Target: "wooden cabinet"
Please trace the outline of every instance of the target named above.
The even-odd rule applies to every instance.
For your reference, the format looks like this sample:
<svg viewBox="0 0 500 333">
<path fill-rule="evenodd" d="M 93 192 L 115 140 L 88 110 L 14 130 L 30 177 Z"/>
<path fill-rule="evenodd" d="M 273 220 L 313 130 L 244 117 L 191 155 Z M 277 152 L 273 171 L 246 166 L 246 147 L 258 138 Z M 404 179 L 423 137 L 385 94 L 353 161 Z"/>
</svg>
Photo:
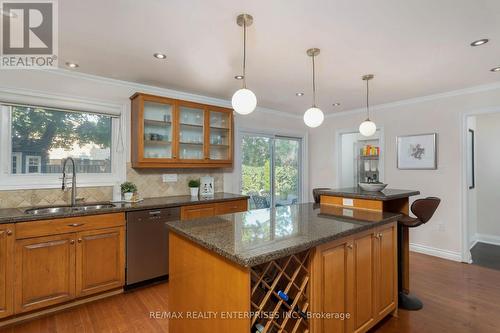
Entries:
<svg viewBox="0 0 500 333">
<path fill-rule="evenodd" d="M 77 234 L 76 262 L 76 296 L 83 296 L 111 289 L 120 287 L 124 285 L 125 249 L 125 234 L 122 227 L 115 228 L 89 231 L 82 232 Z"/>
<path fill-rule="evenodd" d="M 15 282 L 15 305 L 16 313 L 24 312 L 71 300 L 75 297 L 75 242 L 76 234 L 71 233 L 61 235 L 33 238 L 16 241 L 15 250 L 15 271 L 16 275 Z"/>
<path fill-rule="evenodd" d="M 396 223 L 392 223 L 317 247 L 312 262 L 311 273 L 312 312 L 349 313 L 349 320 L 332 319 L 312 320 L 314 332 L 366 332 L 384 317 L 397 309 L 397 264 Z"/>
<path fill-rule="evenodd" d="M 377 278 L 375 300 L 375 304 L 376 316 L 383 317 L 397 308 L 397 300 L 398 294 L 397 283 L 398 285 L 397 276 L 397 224 L 391 224 L 380 228 L 377 233 L 376 252 L 376 258 L 378 261 L 375 266 L 377 269 Z"/>
<path fill-rule="evenodd" d="M 125 263 L 125 217 L 123 213 L 99 215 L 21 223 L 16 225 L 15 255 L 15 270 L 14 293 L 15 313 L 21 313 L 73 300 L 73 299 L 121 287 L 124 283 Z"/>
<path fill-rule="evenodd" d="M 233 163 L 233 111 L 230 109 L 139 93 L 135 93 L 131 98 L 132 102 L 132 135 L 131 145 L 132 167 L 137 168 L 216 168 L 231 167 Z"/>
<path fill-rule="evenodd" d="M 319 313 L 352 313 L 353 300 L 351 295 L 353 287 L 352 283 L 354 274 L 353 265 L 353 258 L 351 254 L 353 245 L 351 239 L 344 239 L 323 245 L 317 247 L 312 261 L 311 282 L 311 288 L 312 311 Z M 350 326 L 351 320 L 331 320 L 313 319 L 311 323 L 311 331 L 321 333 L 335 332 L 344 333 L 351 332 Z"/>
<path fill-rule="evenodd" d="M 198 218 L 209 217 L 226 214 L 241 212 L 248 210 L 248 199 L 241 199 L 239 200 L 234 200 L 216 203 L 202 204 L 183 206 L 181 208 L 181 220 L 186 220 Z"/>
<path fill-rule="evenodd" d="M 0 227 L 0 318 L 6 317 L 13 314 L 14 310 L 14 294 L 13 290 L 14 268 L 14 242 L 15 238 L 14 233 L 14 225 L 10 224 L 2 224 Z"/>
</svg>

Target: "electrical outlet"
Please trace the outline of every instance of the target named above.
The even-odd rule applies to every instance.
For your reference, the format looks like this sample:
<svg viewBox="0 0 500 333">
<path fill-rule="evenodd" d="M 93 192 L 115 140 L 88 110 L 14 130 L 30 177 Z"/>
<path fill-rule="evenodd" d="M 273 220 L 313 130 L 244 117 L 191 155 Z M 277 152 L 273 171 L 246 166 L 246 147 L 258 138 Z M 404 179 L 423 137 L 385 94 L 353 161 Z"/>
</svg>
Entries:
<svg viewBox="0 0 500 333">
<path fill-rule="evenodd" d="M 176 174 L 163 174 L 162 177 L 162 179 L 164 183 L 171 182 L 177 182 L 178 180 L 178 175 Z"/>
</svg>

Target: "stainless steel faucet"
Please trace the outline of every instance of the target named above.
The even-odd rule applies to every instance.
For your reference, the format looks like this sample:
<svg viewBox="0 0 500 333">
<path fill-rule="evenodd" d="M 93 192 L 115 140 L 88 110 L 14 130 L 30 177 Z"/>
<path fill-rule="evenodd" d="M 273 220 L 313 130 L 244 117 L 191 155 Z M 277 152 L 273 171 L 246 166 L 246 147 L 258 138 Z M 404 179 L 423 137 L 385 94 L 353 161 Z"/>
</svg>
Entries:
<svg viewBox="0 0 500 333">
<path fill-rule="evenodd" d="M 71 206 L 76 206 L 76 171 L 75 162 L 73 158 L 69 157 L 63 161 L 63 165 L 62 186 L 62 190 L 64 191 L 66 187 L 66 165 L 69 159 L 72 163 L 72 185 L 71 202 Z"/>
</svg>

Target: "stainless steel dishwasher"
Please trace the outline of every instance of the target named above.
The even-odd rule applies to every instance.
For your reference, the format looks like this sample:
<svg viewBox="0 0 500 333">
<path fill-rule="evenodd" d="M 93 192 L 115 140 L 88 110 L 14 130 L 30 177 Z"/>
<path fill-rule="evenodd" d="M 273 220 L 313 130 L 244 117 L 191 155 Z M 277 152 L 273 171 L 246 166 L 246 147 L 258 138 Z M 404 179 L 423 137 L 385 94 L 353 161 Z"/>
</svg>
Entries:
<svg viewBox="0 0 500 333">
<path fill-rule="evenodd" d="M 130 212 L 126 215 L 127 226 L 126 231 L 126 289 L 127 289 L 157 281 L 168 279 L 168 231 L 166 222 L 180 219 L 180 207 Z"/>
</svg>

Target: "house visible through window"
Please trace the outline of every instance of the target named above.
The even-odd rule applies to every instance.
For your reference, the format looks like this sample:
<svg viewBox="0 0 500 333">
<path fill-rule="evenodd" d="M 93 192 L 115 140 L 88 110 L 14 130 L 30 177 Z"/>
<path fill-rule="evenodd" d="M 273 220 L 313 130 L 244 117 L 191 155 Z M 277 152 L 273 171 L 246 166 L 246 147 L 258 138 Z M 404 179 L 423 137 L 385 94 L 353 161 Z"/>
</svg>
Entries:
<svg viewBox="0 0 500 333">
<path fill-rule="evenodd" d="M 111 159 L 112 123 L 111 116 L 82 112 L 61 111 L 35 107 L 15 106 L 10 106 L 11 146 L 11 174 L 53 174 L 62 172 L 62 160 L 71 156 L 76 162 L 77 173 L 111 173 Z"/>
</svg>

